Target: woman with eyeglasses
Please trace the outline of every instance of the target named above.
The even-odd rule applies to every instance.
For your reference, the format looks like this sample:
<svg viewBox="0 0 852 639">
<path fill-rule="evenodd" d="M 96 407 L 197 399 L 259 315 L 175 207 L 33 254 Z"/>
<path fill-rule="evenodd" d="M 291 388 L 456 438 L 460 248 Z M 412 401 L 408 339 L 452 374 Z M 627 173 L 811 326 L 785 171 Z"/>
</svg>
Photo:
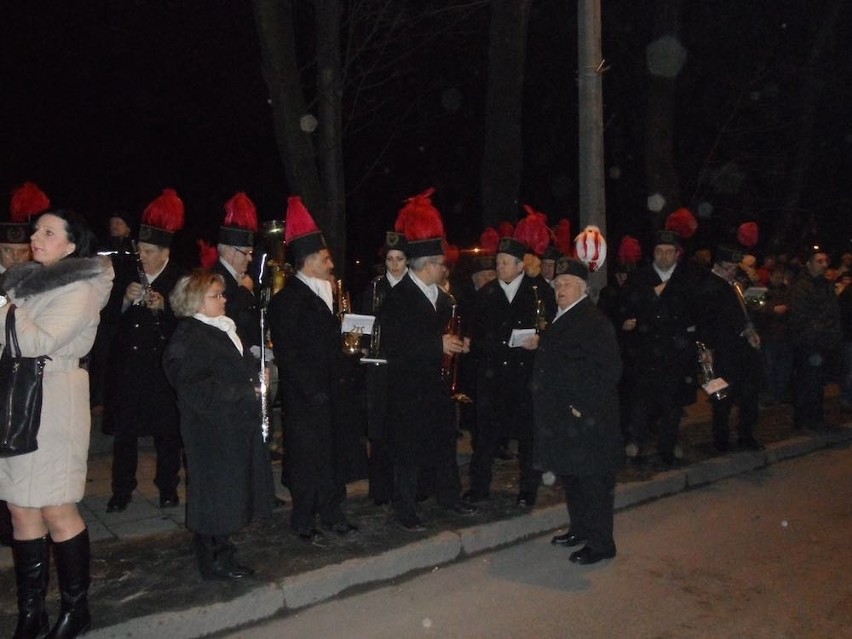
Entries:
<svg viewBox="0 0 852 639">
<path fill-rule="evenodd" d="M 162 366 L 177 395 L 181 430 L 191 482 L 188 487 L 186 525 L 193 532 L 199 570 L 204 580 L 239 580 L 252 576 L 253 570 L 237 562 L 235 546 L 228 537 L 256 519 L 270 517 L 274 497 L 270 461 L 262 438 L 258 375 L 254 358 L 238 336 L 234 321 L 225 314 L 227 299 L 223 277 L 208 270 L 199 269 L 179 280 L 170 296 L 171 305 L 180 321 L 165 350 Z"/>
</svg>

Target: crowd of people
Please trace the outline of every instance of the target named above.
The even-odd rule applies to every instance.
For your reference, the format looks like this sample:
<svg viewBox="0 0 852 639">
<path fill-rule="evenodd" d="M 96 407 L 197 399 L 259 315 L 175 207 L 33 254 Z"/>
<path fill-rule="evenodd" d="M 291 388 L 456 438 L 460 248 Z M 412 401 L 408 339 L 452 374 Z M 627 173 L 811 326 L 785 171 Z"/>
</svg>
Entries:
<svg viewBox="0 0 852 639">
<path fill-rule="evenodd" d="M 38 188 L 28 183 L 13 198 L 10 221 L 0 224 L 0 314 L 15 306 L 22 354 L 50 356 L 44 379 L 44 406 L 37 452 L 0 459 L 0 495 L 10 510 L 20 616 L 14 637 L 40 637 L 49 627 L 45 604 L 50 546 L 54 547 L 62 604 L 50 637 L 74 637 L 88 629 L 89 541 L 76 505 L 84 495 L 91 405 L 102 407 L 104 430 L 113 435 L 111 514 L 128 509 L 136 486 L 138 437 L 153 436 L 160 507 L 176 508 L 182 463 L 186 470 L 187 528 L 193 532 L 199 572 L 204 579 L 241 580 L 254 572 L 239 562 L 229 536 L 256 520 L 269 518 L 276 503 L 265 414 L 277 396 L 282 413 L 282 481 L 290 491 L 290 530 L 303 542 L 324 547 L 328 534 L 348 537 L 360 533 L 345 509 L 347 481 L 367 474 L 374 503 L 390 504 L 393 524 L 414 534 L 427 529 L 420 503 L 430 498 L 455 516 L 471 516 L 491 494 L 494 462 L 516 441 L 518 468 L 516 504 L 523 511 L 535 507 L 540 485 L 558 482 L 564 490 L 571 528 L 551 539 L 555 546 L 578 547 L 568 559 L 586 565 L 616 556 L 612 517 L 616 474 L 623 463 L 644 463 L 654 441 L 660 464 L 682 464 L 679 428 L 685 407 L 695 402 L 702 386 L 712 398 L 713 444 L 718 451 L 762 449 L 754 434 L 760 406 L 791 401 L 796 429 L 823 429 L 823 387 L 832 374 L 840 381 L 843 405 L 852 410 L 852 256 L 845 253 L 833 269 L 827 252 L 815 243 L 794 257 L 765 256 L 760 265 L 741 242 L 720 242 L 711 255 L 689 251 L 689 227 L 680 211 L 653 238 L 646 263 L 638 241 L 625 236 L 612 263 L 612 284 L 598 293 L 589 289 L 589 276 L 605 259 L 605 240 L 596 229 L 588 230 L 593 256 L 572 243 L 567 223 L 549 229 L 545 215 L 529 207 L 520 222 L 486 229 L 467 269 L 455 268 L 431 189 L 407 199 L 384 240 L 384 267 L 351 308 L 344 298 L 323 233 L 299 197 L 288 200 L 284 242 L 292 271 L 281 290 L 262 289 L 251 275 L 259 220 L 250 198 L 240 192 L 227 202 L 216 246 L 201 244 L 200 268 L 186 269 L 171 258 L 170 245 L 185 223 L 183 201 L 169 188 L 146 207 L 138 226 L 126 215 L 112 218 L 109 256 L 96 257 L 94 236 L 80 215 L 55 208 Z M 467 483 L 462 481 L 456 456 L 460 429 L 470 430 L 473 451 Z M 353 311 L 373 319 L 367 334 L 343 332 L 344 315 Z M 730 441 L 732 407 L 737 406 L 736 443 Z"/>
</svg>

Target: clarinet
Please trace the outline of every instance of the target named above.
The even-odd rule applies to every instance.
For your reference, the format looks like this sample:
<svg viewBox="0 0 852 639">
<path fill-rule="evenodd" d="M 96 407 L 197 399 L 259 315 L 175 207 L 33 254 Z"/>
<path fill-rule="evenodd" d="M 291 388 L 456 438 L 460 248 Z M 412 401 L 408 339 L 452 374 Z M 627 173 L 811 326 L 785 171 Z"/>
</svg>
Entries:
<svg viewBox="0 0 852 639">
<path fill-rule="evenodd" d="M 268 408 L 268 385 L 266 379 L 266 358 L 265 337 L 266 333 L 265 320 L 265 308 L 263 286 L 264 273 L 268 255 L 264 253 L 260 256 L 258 279 L 258 286 L 260 294 L 260 303 L 259 314 L 261 339 L 260 350 L 260 375 L 259 379 L 260 389 L 261 413 L 261 429 L 263 441 L 267 442 L 269 438 L 270 424 L 270 420 Z"/>
<path fill-rule="evenodd" d="M 153 290 L 152 286 L 145 271 L 138 248 L 137 244 L 135 240 L 130 240 L 139 281 L 143 288 L 143 295 L 137 304 L 142 305 L 146 305 Z M 165 339 L 160 324 L 158 311 L 151 309 L 153 320 L 155 330 L 161 340 Z"/>
</svg>

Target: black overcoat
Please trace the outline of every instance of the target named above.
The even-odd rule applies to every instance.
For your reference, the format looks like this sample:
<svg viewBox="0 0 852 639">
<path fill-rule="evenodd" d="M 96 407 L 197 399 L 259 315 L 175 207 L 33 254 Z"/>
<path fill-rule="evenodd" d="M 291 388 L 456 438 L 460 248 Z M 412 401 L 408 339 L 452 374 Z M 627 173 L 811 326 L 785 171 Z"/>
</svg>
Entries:
<svg viewBox="0 0 852 639">
<path fill-rule="evenodd" d="M 655 294 L 654 288 L 663 282 L 651 263 L 634 271 L 630 276 L 622 292 L 621 319 L 635 318 L 637 322 L 630 345 L 633 350 L 630 362 L 636 369 L 636 376 L 652 380 L 647 386 L 672 395 L 675 403 L 685 406 L 696 402 L 697 377 L 696 332 L 696 304 L 694 296 L 697 282 L 686 264 L 678 264 L 660 295 Z"/>
<path fill-rule="evenodd" d="M 617 386 L 621 371 L 621 363 L 614 329 L 610 321 L 587 297 L 583 299 L 542 333 L 535 358 L 532 388 L 535 427 L 534 442 L 534 464 L 536 468 L 559 475 L 608 475 L 615 472 L 623 457 L 619 418 L 619 402 Z"/>
<path fill-rule="evenodd" d="M 428 466 L 434 464 L 448 438 L 456 437 L 452 403 L 448 382 L 442 377 L 443 343 L 442 338 L 451 315 L 451 302 L 449 296 L 440 289 L 436 309 L 407 273 L 404 278 L 387 294 L 380 311 L 384 352 L 388 362 L 388 396 L 386 421 L 388 449 L 395 464 Z"/>
<path fill-rule="evenodd" d="M 176 325 L 176 320 L 169 303 L 169 294 L 185 270 L 171 259 L 163 271 L 151 284 L 152 289 L 164 297 L 164 311 L 155 314 L 144 305 L 131 305 L 120 316 L 117 333 L 112 343 L 106 380 L 106 409 L 104 421 L 104 432 L 143 436 L 177 436 L 179 428 L 177 407 L 174 392 L 163 371 L 161 361 L 164 348 Z M 120 304 L 128 285 L 139 280 L 136 272 L 127 272 L 124 280 L 116 281 L 111 302 Z"/>
<path fill-rule="evenodd" d="M 180 321 L 164 352 L 163 365 L 166 375 L 176 391 L 180 413 L 180 429 L 185 448 L 189 475 L 186 526 L 194 532 L 211 535 L 226 535 L 241 529 L 254 519 L 270 517 L 274 497 L 271 465 L 267 449 L 262 440 L 260 403 L 256 392 L 258 371 L 251 354 L 241 355 L 226 333 L 194 318 L 187 318 Z"/>
<path fill-rule="evenodd" d="M 248 351 L 253 346 L 257 346 L 261 343 L 259 306 L 253 292 L 242 286 L 221 262 L 217 261 L 211 270 L 223 277 L 225 283 L 226 309 L 226 315 L 235 321 L 239 338 Z"/>
<path fill-rule="evenodd" d="M 532 401 L 529 391 L 535 351 L 519 347 L 509 348 L 509 342 L 513 329 L 534 329 L 536 322 L 536 294 L 541 300 L 547 322 L 554 317 L 555 301 L 553 290 L 542 278 L 534 279 L 524 275 L 511 304 L 508 300 L 498 280 L 487 283 L 475 294 L 473 331 L 471 337 L 471 351 L 476 360 L 476 391 L 477 421 L 482 428 L 493 427 L 497 437 L 515 437 L 528 439 L 532 437 Z"/>
</svg>

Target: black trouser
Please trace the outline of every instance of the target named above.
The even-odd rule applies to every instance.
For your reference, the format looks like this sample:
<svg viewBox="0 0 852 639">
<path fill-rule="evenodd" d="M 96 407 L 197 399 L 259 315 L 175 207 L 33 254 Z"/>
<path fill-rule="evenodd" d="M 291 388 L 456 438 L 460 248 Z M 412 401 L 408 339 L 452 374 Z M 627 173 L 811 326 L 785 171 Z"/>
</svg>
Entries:
<svg viewBox="0 0 852 639">
<path fill-rule="evenodd" d="M 298 413 L 294 410 L 284 424 L 284 463 L 287 473 L 292 504 L 290 527 L 296 533 L 305 534 L 315 526 L 315 515 L 319 514 L 322 523 L 328 526 L 345 522 L 345 516 L 341 508 L 346 495 L 346 484 L 341 484 L 339 474 L 335 471 L 331 419 L 331 408 L 329 402 L 319 405 L 298 407 Z"/>
<path fill-rule="evenodd" d="M 794 427 L 799 428 L 821 427 L 824 418 L 823 409 L 824 390 L 828 360 L 828 353 L 816 347 L 807 348 L 796 347 L 794 357 Z"/>
<path fill-rule="evenodd" d="M 374 500 L 380 502 L 388 502 L 393 498 L 394 475 L 394 467 L 385 442 L 379 439 L 370 441 L 369 472 L 369 496 Z"/>
<path fill-rule="evenodd" d="M 613 520 L 615 479 L 613 475 L 560 475 L 560 480 L 564 488 L 567 507 L 569 515 L 571 531 L 586 540 L 586 545 L 596 551 L 603 553 L 615 552 L 616 548 L 613 536 Z"/>
<path fill-rule="evenodd" d="M 460 483 L 456 458 L 456 440 L 454 436 L 442 446 L 435 464 L 435 489 L 437 502 L 444 507 L 452 507 L 459 500 Z M 404 464 L 396 463 L 394 467 L 394 487 L 393 506 L 396 517 L 403 521 L 410 521 L 417 518 L 416 507 L 421 466 L 416 464 Z"/>
<path fill-rule="evenodd" d="M 114 495 L 123 498 L 129 498 L 137 485 L 136 474 L 138 462 L 138 436 L 121 433 L 116 433 L 114 437 L 113 450 L 112 481 L 112 491 Z M 156 454 L 156 473 L 154 482 L 162 495 L 170 495 L 174 493 L 179 483 L 181 439 L 179 435 L 164 435 L 153 437 Z"/>
<path fill-rule="evenodd" d="M 713 428 L 714 445 L 721 446 L 727 445 L 729 440 L 729 420 L 731 408 L 736 404 L 739 410 L 739 418 L 737 427 L 739 440 L 752 440 L 759 416 L 759 395 L 762 384 L 762 362 L 759 351 L 747 346 L 743 346 L 744 351 L 739 356 L 740 369 L 735 371 L 722 369 L 715 372 L 729 383 L 726 399 L 720 401 L 712 400 Z"/>
<path fill-rule="evenodd" d="M 482 427 L 480 431 L 471 461 L 469 470 L 470 480 L 470 490 L 472 494 L 480 497 L 485 496 L 489 493 L 493 475 L 493 464 L 496 453 L 504 439 L 495 435 L 492 429 Z M 518 457 L 520 474 L 519 483 L 519 492 L 536 494 L 541 480 L 541 473 L 533 468 L 533 438 L 518 438 Z"/>
<path fill-rule="evenodd" d="M 660 455 L 664 458 L 671 457 L 677 442 L 679 427 L 683 411 L 682 407 L 674 401 L 672 388 L 665 389 L 653 384 L 647 385 L 639 382 L 635 388 L 629 420 L 627 426 L 628 438 L 641 448 L 647 439 L 648 426 L 653 419 L 657 419 L 658 430 L 657 449 Z"/>
</svg>

